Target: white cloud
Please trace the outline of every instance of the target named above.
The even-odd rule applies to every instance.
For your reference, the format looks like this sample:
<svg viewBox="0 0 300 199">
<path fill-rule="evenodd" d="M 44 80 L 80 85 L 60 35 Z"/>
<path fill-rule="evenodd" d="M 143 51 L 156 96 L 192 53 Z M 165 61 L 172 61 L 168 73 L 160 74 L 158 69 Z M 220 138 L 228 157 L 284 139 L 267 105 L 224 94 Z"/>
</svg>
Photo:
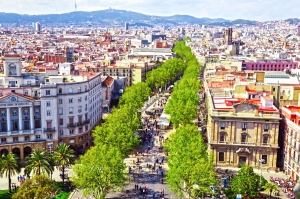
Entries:
<svg viewBox="0 0 300 199">
<path fill-rule="evenodd" d="M 278 0 L 221 0 L 214 1 L 210 0 L 169 0 L 165 1 L 161 0 L 76 0 L 77 4 L 77 10 L 84 11 L 93 11 L 111 8 L 135 11 L 151 15 L 162 15 L 162 16 L 178 14 L 185 14 L 192 15 L 196 17 L 222 18 L 229 19 L 251 19 L 260 21 L 282 19 L 298 17 L 297 9 L 300 5 L 300 0 L 288 0 L 284 1 Z M 0 0 L 0 12 L 4 12 L 28 14 L 68 13 L 75 10 L 75 0 L 14 0 L 10 1 L 6 0 Z"/>
</svg>

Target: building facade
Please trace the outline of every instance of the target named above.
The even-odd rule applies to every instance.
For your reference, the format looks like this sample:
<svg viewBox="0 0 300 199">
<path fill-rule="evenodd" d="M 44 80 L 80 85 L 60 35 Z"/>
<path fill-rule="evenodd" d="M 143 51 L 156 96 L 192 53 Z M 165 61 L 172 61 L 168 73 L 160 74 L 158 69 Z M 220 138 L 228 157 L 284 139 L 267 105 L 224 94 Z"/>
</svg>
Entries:
<svg viewBox="0 0 300 199">
<path fill-rule="evenodd" d="M 215 159 L 215 166 L 238 167 L 244 164 L 255 167 L 260 167 L 259 159 L 264 159 L 263 167 L 272 168 L 276 168 L 277 153 L 278 145 L 279 123 L 281 119 L 278 109 L 272 105 L 273 101 L 267 96 L 261 96 L 261 101 L 244 99 L 233 98 L 232 96 L 223 97 L 215 93 L 213 93 L 209 90 L 207 94 L 208 122 L 207 127 L 209 152 L 213 154 Z"/>
<path fill-rule="evenodd" d="M 256 62 L 243 62 L 242 66 L 242 70 L 252 70 L 271 71 L 282 71 L 288 68 L 289 69 L 294 69 L 298 68 L 298 62 L 295 62 L 291 60 L 259 60 Z"/>
<path fill-rule="evenodd" d="M 294 180 L 298 180 L 300 175 L 300 140 L 299 142 L 300 136 L 300 106 L 283 106 L 282 108 L 283 122 L 284 144 L 284 153 L 282 154 L 284 158 L 284 169 L 287 175 L 291 176 Z"/>
<path fill-rule="evenodd" d="M 74 149 L 76 154 L 82 153 L 92 144 L 91 130 L 101 122 L 102 109 L 101 100 L 101 78 L 100 74 L 89 74 L 77 76 L 67 75 L 55 75 L 49 76 L 45 74 L 28 74 L 22 73 L 22 66 L 19 55 L 6 55 L 4 58 L 4 72 L 0 76 L 0 85 L 1 89 L 0 96 L 0 135 L 1 139 L 0 150 L 1 155 L 9 152 L 13 152 L 22 160 L 31 153 L 33 149 L 44 148 L 50 151 L 54 149 L 59 143 L 64 143 L 68 144 Z"/>
</svg>

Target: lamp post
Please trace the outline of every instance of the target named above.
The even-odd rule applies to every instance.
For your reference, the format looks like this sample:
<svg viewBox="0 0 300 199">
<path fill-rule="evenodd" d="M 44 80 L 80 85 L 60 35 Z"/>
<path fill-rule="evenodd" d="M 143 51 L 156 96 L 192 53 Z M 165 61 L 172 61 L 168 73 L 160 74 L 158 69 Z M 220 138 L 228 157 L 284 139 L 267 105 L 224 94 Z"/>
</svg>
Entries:
<svg viewBox="0 0 300 199">
<path fill-rule="evenodd" d="M 260 168 L 261 172 L 260 177 L 260 191 L 261 189 L 261 185 L 262 181 L 261 183 L 262 177 L 262 164 L 266 162 L 265 161 L 264 159 L 259 159 L 258 161 L 260 164 Z"/>
</svg>

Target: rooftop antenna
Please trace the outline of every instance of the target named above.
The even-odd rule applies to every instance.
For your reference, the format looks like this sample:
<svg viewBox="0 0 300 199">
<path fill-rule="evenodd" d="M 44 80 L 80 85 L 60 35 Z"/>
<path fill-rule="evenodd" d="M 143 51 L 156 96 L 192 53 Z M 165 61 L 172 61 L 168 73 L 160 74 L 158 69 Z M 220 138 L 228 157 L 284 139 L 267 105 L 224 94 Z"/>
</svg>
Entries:
<svg viewBox="0 0 300 199">
<path fill-rule="evenodd" d="M 77 10 L 77 5 L 75 0 L 75 13 Z"/>
</svg>

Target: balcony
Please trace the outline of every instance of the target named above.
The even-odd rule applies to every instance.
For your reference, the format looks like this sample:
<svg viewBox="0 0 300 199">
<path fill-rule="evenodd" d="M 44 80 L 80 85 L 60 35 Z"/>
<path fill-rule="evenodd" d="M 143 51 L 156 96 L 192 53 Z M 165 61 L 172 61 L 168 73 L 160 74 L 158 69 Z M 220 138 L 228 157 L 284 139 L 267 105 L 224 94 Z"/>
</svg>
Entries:
<svg viewBox="0 0 300 199">
<path fill-rule="evenodd" d="M 76 123 L 71 123 L 66 125 L 68 126 L 66 127 L 76 127 L 77 126 Z"/>
<path fill-rule="evenodd" d="M 85 124 L 89 124 L 90 123 L 90 119 L 88 119 L 82 122 Z"/>
<path fill-rule="evenodd" d="M 44 128 L 44 132 L 55 132 L 55 127 L 51 128 Z"/>
</svg>

